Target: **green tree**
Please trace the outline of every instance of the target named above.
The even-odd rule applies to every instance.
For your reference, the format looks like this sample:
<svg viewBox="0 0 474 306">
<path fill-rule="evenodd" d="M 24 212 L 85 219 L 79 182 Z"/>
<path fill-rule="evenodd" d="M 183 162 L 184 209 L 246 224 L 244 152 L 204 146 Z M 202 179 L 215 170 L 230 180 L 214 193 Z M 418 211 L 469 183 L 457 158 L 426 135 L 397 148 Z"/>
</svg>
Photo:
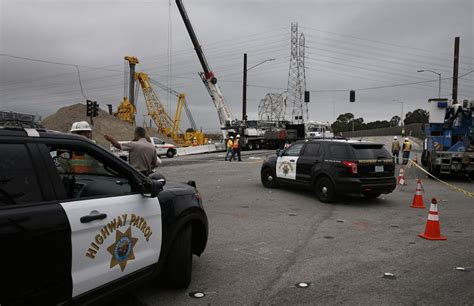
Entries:
<svg viewBox="0 0 474 306">
<path fill-rule="evenodd" d="M 393 116 L 390 120 L 390 125 L 391 127 L 395 127 L 399 125 L 401 120 L 402 119 L 398 116 L 397 115 Z"/>
<path fill-rule="evenodd" d="M 428 123 L 429 117 L 429 112 L 425 110 L 421 109 L 417 109 L 412 112 L 408 112 L 405 117 L 404 122 L 405 125 L 415 123 Z"/>
</svg>

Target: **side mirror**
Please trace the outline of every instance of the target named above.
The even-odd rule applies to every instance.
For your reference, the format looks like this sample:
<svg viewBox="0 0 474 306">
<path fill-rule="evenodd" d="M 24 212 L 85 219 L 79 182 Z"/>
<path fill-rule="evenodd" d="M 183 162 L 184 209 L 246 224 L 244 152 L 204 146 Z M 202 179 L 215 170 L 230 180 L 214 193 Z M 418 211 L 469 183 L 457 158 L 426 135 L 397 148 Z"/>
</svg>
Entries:
<svg viewBox="0 0 474 306">
<path fill-rule="evenodd" d="M 163 190 L 163 185 L 160 181 L 149 179 L 147 179 L 142 182 L 142 195 L 146 197 L 153 198 L 157 197 L 159 193 Z"/>
<path fill-rule="evenodd" d="M 150 178 L 152 180 L 157 181 L 161 183 L 162 183 L 163 187 L 166 183 L 166 178 L 161 174 L 157 172 L 155 172 L 151 174 L 147 177 Z"/>
<path fill-rule="evenodd" d="M 283 150 L 279 149 L 276 150 L 276 155 L 279 156 L 281 156 L 283 152 Z"/>
</svg>

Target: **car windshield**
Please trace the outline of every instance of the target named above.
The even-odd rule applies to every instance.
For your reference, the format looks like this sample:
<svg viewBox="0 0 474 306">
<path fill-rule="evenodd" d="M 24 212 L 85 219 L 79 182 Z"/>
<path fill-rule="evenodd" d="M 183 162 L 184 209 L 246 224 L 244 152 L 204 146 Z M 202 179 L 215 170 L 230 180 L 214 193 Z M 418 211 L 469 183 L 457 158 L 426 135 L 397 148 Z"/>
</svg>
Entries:
<svg viewBox="0 0 474 306">
<path fill-rule="evenodd" d="M 361 160 L 372 159 L 387 158 L 391 158 L 390 154 L 389 153 L 383 146 L 384 145 L 373 144 L 375 145 L 353 145 L 354 150 L 356 158 L 356 159 Z"/>
</svg>

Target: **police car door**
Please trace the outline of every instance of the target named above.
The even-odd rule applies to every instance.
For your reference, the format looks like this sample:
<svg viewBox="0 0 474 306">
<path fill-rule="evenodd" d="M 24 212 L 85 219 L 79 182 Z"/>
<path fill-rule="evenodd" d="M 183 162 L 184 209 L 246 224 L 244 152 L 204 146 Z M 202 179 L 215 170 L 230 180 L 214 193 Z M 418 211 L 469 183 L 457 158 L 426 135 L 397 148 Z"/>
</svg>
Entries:
<svg viewBox="0 0 474 306">
<path fill-rule="evenodd" d="M 303 142 L 299 143 L 294 144 L 283 152 L 282 155 L 277 158 L 276 171 L 276 175 L 279 179 L 295 181 L 296 179 L 297 162 L 299 157 L 299 154 L 304 144 Z"/>
<path fill-rule="evenodd" d="M 71 269 L 73 285 L 72 297 L 75 297 L 157 262 L 161 247 L 161 209 L 157 198 L 147 198 L 141 195 L 137 189 L 138 180 L 131 171 L 119 161 L 94 150 L 84 150 L 75 146 L 61 146 L 53 145 L 47 147 L 54 163 L 56 173 L 60 174 L 65 190 L 65 194 L 60 202 L 67 215 L 71 229 L 72 259 Z M 71 166 L 75 166 L 74 154 L 82 154 L 83 158 L 79 164 L 84 167 L 78 170 Z"/>
</svg>

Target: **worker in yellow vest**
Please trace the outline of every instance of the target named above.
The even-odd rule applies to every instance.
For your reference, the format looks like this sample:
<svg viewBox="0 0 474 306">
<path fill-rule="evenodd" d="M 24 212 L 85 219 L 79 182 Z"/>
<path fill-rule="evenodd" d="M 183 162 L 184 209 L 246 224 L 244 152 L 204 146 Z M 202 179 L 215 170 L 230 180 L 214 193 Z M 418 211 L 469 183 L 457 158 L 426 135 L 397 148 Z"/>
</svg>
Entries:
<svg viewBox="0 0 474 306">
<path fill-rule="evenodd" d="M 405 164 L 405 166 L 408 162 L 410 154 L 412 147 L 412 145 L 408 138 L 405 138 L 402 146 L 403 156 L 403 164 Z"/>
<path fill-rule="evenodd" d="M 240 135 L 236 135 L 236 137 L 234 141 L 233 140 L 232 149 L 232 154 L 230 159 L 228 160 L 231 161 L 233 160 L 231 159 L 237 160 L 238 157 L 238 161 L 241 161 L 240 144 Z"/>
<path fill-rule="evenodd" d="M 396 164 L 399 164 L 399 160 L 400 144 L 396 135 L 393 139 L 393 141 L 391 147 L 392 154 L 394 162 L 396 162 Z"/>
<path fill-rule="evenodd" d="M 226 154 L 225 161 L 228 161 L 232 156 L 233 137 L 234 136 L 229 136 L 229 137 L 226 142 Z"/>
</svg>

